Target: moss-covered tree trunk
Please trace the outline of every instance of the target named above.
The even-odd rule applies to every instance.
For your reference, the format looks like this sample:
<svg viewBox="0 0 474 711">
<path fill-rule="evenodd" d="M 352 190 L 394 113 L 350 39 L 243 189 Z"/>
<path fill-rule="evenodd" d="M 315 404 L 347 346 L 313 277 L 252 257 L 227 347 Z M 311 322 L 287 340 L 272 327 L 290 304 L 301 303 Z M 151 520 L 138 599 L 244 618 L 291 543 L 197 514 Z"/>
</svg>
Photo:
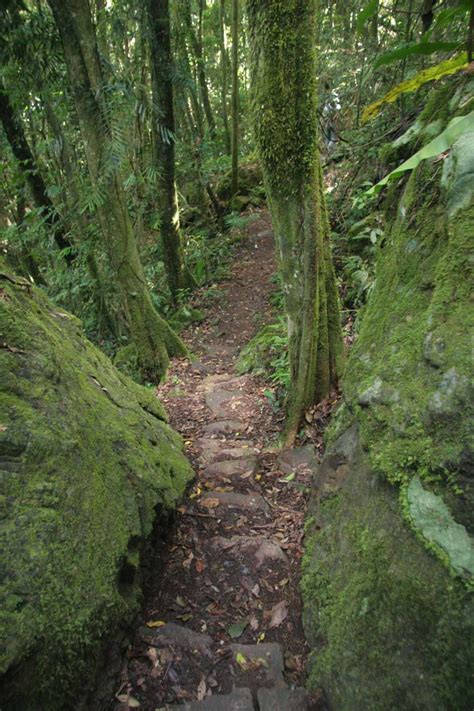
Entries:
<svg viewBox="0 0 474 711">
<path fill-rule="evenodd" d="M 329 243 L 329 229 L 323 192 L 318 146 L 316 58 L 314 48 L 316 32 L 316 0 L 287 0 L 280 2 L 265 0 L 247 0 L 251 48 L 252 88 L 256 135 L 273 222 L 283 283 L 288 324 L 291 379 L 286 430 L 286 440 L 289 445 L 294 440 L 303 414 L 308 407 L 324 398 L 337 382 L 342 356 L 342 344 L 336 284 Z"/>
<path fill-rule="evenodd" d="M 232 96 L 232 122 L 231 145 L 232 175 L 231 188 L 233 197 L 238 191 L 238 143 L 239 121 L 239 96 L 238 73 L 238 41 L 239 19 L 239 5 L 238 0 L 232 0 Z"/>
<path fill-rule="evenodd" d="M 175 180 L 175 153 L 174 142 L 175 124 L 173 102 L 172 67 L 169 6 L 169 0 L 148 0 L 147 5 L 149 25 L 148 33 L 151 57 L 152 91 L 155 113 L 152 124 L 154 162 L 158 173 L 160 224 L 164 256 L 169 286 L 174 298 L 179 290 L 193 287 L 195 283 L 185 263 L 180 234 L 178 202 Z"/>
<path fill-rule="evenodd" d="M 91 182 L 97 194 L 97 204 L 96 211 L 111 263 L 120 288 L 130 332 L 131 343 L 138 366 L 143 376 L 150 379 L 159 378 L 165 373 L 170 354 L 184 354 L 186 350 L 182 342 L 155 310 L 145 279 L 127 206 L 120 173 L 110 153 L 112 141 L 111 122 L 113 118 L 107 102 L 94 29 L 87 0 L 49 0 L 61 37 L 69 76 L 81 129 Z"/>
</svg>

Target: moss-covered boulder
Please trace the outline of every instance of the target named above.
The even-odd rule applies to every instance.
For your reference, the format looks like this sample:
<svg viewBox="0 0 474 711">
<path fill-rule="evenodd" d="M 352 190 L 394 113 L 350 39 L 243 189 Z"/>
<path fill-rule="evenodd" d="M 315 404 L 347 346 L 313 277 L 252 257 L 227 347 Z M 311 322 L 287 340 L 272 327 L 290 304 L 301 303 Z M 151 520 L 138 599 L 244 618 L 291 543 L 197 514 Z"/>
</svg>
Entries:
<svg viewBox="0 0 474 711">
<path fill-rule="evenodd" d="M 470 296 L 472 281 L 474 133 L 463 133 L 444 160 L 425 161 L 407 178 L 391 188 L 387 197 L 387 230 L 379 248 L 375 286 L 362 318 L 360 332 L 349 359 L 343 385 L 344 403 L 334 424 L 329 452 L 316 481 L 315 518 L 309 525 L 304 584 L 306 627 L 314 648 L 311 682 L 324 686 L 335 709 L 472 709 L 473 628 L 474 608 L 468 592 L 474 580 L 473 505 L 474 470 L 472 360 L 473 311 Z M 455 115 L 472 110 L 472 87 L 464 79 L 444 102 L 439 131 Z M 337 437 L 355 423 L 357 430 L 357 445 L 335 468 L 342 476 L 326 475 L 341 442 Z"/>
<path fill-rule="evenodd" d="M 265 190 L 263 184 L 263 176 L 261 167 L 259 163 L 254 162 L 239 164 L 239 190 L 236 196 L 232 196 L 232 178 L 230 170 L 220 177 L 215 186 L 216 195 L 222 202 L 228 204 L 233 211 L 237 212 L 241 212 L 251 205 L 258 207 L 264 204 L 265 200 Z"/>
<path fill-rule="evenodd" d="M 165 412 L 153 392 L 139 386 L 115 369 L 107 358 L 84 337 L 79 320 L 52 305 L 41 292 L 3 267 L 0 271 L 0 467 L 2 483 L 2 540 L 1 627 L 2 708 L 29 709 L 80 708 L 86 704 L 87 690 L 94 682 L 96 664 L 103 646 L 136 611 L 139 600 L 139 557 L 141 544 L 151 531 L 158 511 L 175 507 L 193 473 L 182 452 L 180 438 L 167 426 Z"/>
</svg>

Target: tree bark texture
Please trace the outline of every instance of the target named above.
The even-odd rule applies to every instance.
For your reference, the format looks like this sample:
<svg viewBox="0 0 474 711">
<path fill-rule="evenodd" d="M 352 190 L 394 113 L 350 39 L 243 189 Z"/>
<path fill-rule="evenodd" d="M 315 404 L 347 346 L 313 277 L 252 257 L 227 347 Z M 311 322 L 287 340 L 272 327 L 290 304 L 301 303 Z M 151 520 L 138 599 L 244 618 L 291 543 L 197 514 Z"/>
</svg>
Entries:
<svg viewBox="0 0 474 711">
<path fill-rule="evenodd" d="M 150 45 L 151 61 L 152 91 L 154 108 L 152 126 L 154 162 L 158 174 L 160 226 L 165 264 L 170 290 L 174 298 L 180 289 L 192 288 L 195 283 L 185 263 L 180 234 L 178 200 L 175 179 L 175 123 L 173 101 L 172 64 L 169 7 L 169 0 L 148 0 L 147 4 L 149 24 L 148 33 Z"/>
<path fill-rule="evenodd" d="M 82 133 L 90 178 L 100 197 L 97 203 L 96 212 L 109 256 L 122 296 L 123 304 L 130 331 L 130 337 L 142 375 L 149 380 L 164 376 L 169 360 L 169 355 L 184 354 L 186 350 L 184 344 L 155 310 L 145 279 L 127 206 L 119 168 L 109 159 L 111 141 L 111 114 L 104 91 L 104 85 L 95 33 L 87 0 L 49 0 L 61 37 L 71 86 Z"/>
<path fill-rule="evenodd" d="M 317 92 L 316 60 L 314 47 L 317 25 L 316 0 L 247 0 L 250 32 L 253 108 L 257 143 L 262 163 L 281 270 L 288 323 L 289 351 L 291 377 L 286 428 L 287 444 L 293 443 L 305 410 L 325 397 L 337 382 L 342 360 L 342 344 L 337 289 L 329 242 L 329 227 L 324 197 L 318 147 Z"/>
<path fill-rule="evenodd" d="M 232 135 L 232 145 L 231 150 L 232 170 L 231 187 L 233 196 L 237 194 L 238 190 L 238 143 L 239 121 L 239 95 L 238 72 L 238 45 L 239 23 L 239 7 L 238 0 L 232 0 Z"/>
</svg>

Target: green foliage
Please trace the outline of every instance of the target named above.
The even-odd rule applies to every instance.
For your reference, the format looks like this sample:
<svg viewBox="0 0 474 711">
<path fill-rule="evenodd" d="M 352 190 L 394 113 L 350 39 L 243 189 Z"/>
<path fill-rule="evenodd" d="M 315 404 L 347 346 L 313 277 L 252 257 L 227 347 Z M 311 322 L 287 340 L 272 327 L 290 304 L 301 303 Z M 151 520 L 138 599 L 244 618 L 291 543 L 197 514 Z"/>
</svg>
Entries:
<svg viewBox="0 0 474 711">
<path fill-rule="evenodd" d="M 367 195 L 373 195 L 379 192 L 389 182 L 398 178 L 406 172 L 413 170 L 423 161 L 433 158 L 450 149 L 454 142 L 464 133 L 474 131 L 474 110 L 465 116 L 457 116 L 452 119 L 444 130 L 435 138 L 424 146 L 406 161 L 388 174 L 388 175 L 367 191 Z"/>
<path fill-rule="evenodd" d="M 435 52 L 449 52 L 460 48 L 460 42 L 446 42 L 441 41 L 437 42 L 431 42 L 409 43 L 383 53 L 374 64 L 374 68 L 378 68 L 385 65 L 391 64 L 392 62 L 401 60 L 416 55 L 429 55 Z"/>
<path fill-rule="evenodd" d="M 276 322 L 263 327 L 242 350 L 237 361 L 236 369 L 239 374 L 251 372 L 263 376 L 277 388 L 281 400 L 286 394 L 290 383 L 288 352 L 288 340 L 286 319 L 280 317 Z"/>
</svg>

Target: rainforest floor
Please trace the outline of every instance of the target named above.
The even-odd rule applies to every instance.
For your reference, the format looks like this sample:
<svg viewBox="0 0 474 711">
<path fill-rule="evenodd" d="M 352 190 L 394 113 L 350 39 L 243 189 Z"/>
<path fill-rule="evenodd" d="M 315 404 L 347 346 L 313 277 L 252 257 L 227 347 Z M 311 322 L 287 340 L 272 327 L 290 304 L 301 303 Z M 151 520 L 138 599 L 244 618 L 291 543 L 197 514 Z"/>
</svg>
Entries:
<svg viewBox="0 0 474 711">
<path fill-rule="evenodd" d="M 110 709 L 138 708 L 147 711 L 175 708 L 231 709 L 289 709 L 325 709 L 320 693 L 309 695 L 303 691 L 308 650 L 302 628 L 299 586 L 304 522 L 312 472 L 322 447 L 322 433 L 333 402 L 327 401 L 315 410 L 304 445 L 283 453 L 277 449 L 283 414 L 272 406 L 265 381 L 253 375 L 235 375 L 236 357 L 260 327 L 271 319 L 271 298 L 275 268 L 273 236 L 268 212 L 257 212 L 235 249 L 227 280 L 217 284 L 204 321 L 189 328 L 182 334 L 196 360 L 174 360 L 166 382 L 156 392 L 167 409 L 171 424 L 184 438 L 186 451 L 197 473 L 194 485 L 179 507 L 170 529 L 160 522 L 144 555 L 144 601 L 131 644 L 122 663 L 121 676 Z M 195 300 L 200 308 L 205 296 L 204 290 Z"/>
</svg>

